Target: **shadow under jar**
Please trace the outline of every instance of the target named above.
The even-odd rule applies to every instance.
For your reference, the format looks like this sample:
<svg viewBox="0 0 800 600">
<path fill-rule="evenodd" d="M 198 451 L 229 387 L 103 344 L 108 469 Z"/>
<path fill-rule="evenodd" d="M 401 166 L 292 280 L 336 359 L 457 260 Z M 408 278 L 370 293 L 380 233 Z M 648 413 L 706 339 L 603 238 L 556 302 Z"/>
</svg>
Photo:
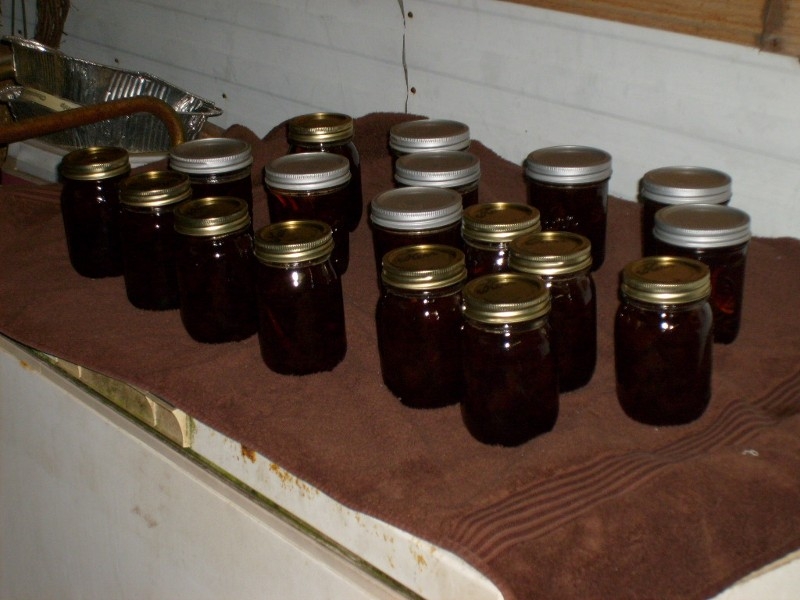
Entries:
<svg viewBox="0 0 800 600">
<path fill-rule="evenodd" d="M 265 167 L 264 176 L 270 221 L 272 223 L 297 220 L 321 220 L 331 227 L 334 243 L 332 262 L 340 277 L 346 272 L 349 264 L 349 240 L 348 219 L 350 168 L 348 160 L 343 156 L 327 152 L 310 152 L 286 155 L 273 160 Z"/>
<path fill-rule="evenodd" d="M 566 145 L 543 148 L 530 152 L 525 161 L 525 175 L 528 193 L 528 203 L 540 210 L 542 230 L 566 231 L 582 235 L 590 240 L 592 251 L 592 271 L 602 267 L 605 257 L 607 220 L 608 184 L 611 174 L 612 157 L 603 150 L 584 146 Z"/>
<path fill-rule="evenodd" d="M 394 179 L 398 186 L 419 186 L 449 188 L 458 192 L 462 198 L 462 207 L 467 207 L 479 203 L 480 162 L 478 157 L 466 151 L 428 151 L 408 154 L 397 159 L 394 168 Z"/>
<path fill-rule="evenodd" d="M 392 157 L 392 163 L 393 169 L 397 159 L 401 156 L 418 152 L 446 150 L 451 151 L 465 151 L 469 149 L 471 143 L 469 127 L 465 124 L 457 121 L 445 119 L 416 119 L 395 124 L 390 128 L 389 137 L 389 147 Z"/>
<path fill-rule="evenodd" d="M 388 389 L 406 405 L 415 408 L 434 408 L 458 403 L 462 397 L 463 383 L 461 363 L 461 289 L 466 276 L 463 253 L 457 248 L 440 245 L 403 246 L 389 252 L 383 259 L 382 290 L 376 309 L 377 339 L 383 380 Z"/>
<path fill-rule="evenodd" d="M 349 185 L 350 190 L 347 225 L 350 232 L 356 229 L 362 217 L 363 207 L 362 179 L 360 165 L 360 156 L 354 141 L 355 129 L 352 117 L 341 113 L 319 112 L 294 117 L 287 123 L 287 140 L 290 146 L 289 153 L 313 152 L 315 151 L 330 152 L 341 155 L 349 160 L 351 177 Z"/>
<path fill-rule="evenodd" d="M 266 226 L 255 234 L 256 283 L 259 317 L 259 342 L 262 359 L 271 370 L 281 374 L 300 375 L 331 370 L 343 360 L 347 349 L 343 300 L 341 282 L 330 260 L 333 243 L 331 228 L 321 221 L 289 221 Z"/>
<path fill-rule="evenodd" d="M 173 171 L 149 171 L 130 176 L 123 181 L 120 187 L 120 238 L 124 267 L 124 278 L 127 298 L 134 307 L 149 310 L 165 310 L 178 308 L 180 304 L 175 261 L 176 237 L 174 226 L 174 210 L 177 205 L 190 198 L 192 193 L 187 175 Z"/>
<path fill-rule="evenodd" d="M 616 314 L 614 333 L 616 388 L 618 400 L 625 413 L 634 420 L 648 425 L 663 426 L 686 424 L 697 419 L 705 412 L 711 397 L 713 338 L 713 315 L 708 301 L 711 290 L 709 268 L 701 262 L 684 257 L 656 256 L 643 258 L 624 266 L 620 288 L 621 301 Z"/>
<path fill-rule="evenodd" d="M 551 293 L 551 310 L 549 321 L 552 328 L 557 359 L 560 391 L 565 393 L 587 385 L 594 373 L 597 357 L 597 314 L 595 284 L 591 274 L 591 247 L 588 238 L 575 233 L 550 231 L 530 234 L 515 239 L 510 246 L 510 270 L 542 277 Z"/>
<path fill-rule="evenodd" d="M 175 209 L 175 230 L 177 234 L 176 261 L 180 300 L 180 316 L 185 329 L 194 340 L 205 343 L 219 343 L 243 340 L 256 333 L 258 326 L 253 270 L 254 264 L 251 225 L 247 204 L 243 199 L 229 197 L 211 197 L 188 200 Z"/>
<path fill-rule="evenodd" d="M 738 335 L 741 320 L 746 258 L 750 237 L 750 219 L 748 213 L 732 207 L 721 205 L 688 204 L 668 207 L 660 210 L 655 214 L 653 233 L 654 249 L 657 254 L 684 256 L 698 260 L 709 266 L 711 281 L 711 306 L 714 318 L 714 341 L 723 344 L 732 343 Z"/>
<path fill-rule="evenodd" d="M 541 278 L 519 273 L 501 273 L 482 276 L 468 282 L 464 287 L 463 365 L 465 381 L 465 391 L 461 406 L 462 419 L 471 435 L 482 443 L 514 447 L 551 430 L 556 422 L 559 410 L 559 396 L 556 359 L 548 317 L 550 310 L 550 293 Z"/>
<path fill-rule="evenodd" d="M 119 185 L 130 173 L 129 153 L 123 148 L 111 147 L 90 147 L 72 151 L 62 158 L 59 169 L 63 185 L 60 200 L 60 204 L 70 262 L 74 270 L 83 277 L 96 278 L 120 276 L 124 272 L 119 239 Z"/>
</svg>

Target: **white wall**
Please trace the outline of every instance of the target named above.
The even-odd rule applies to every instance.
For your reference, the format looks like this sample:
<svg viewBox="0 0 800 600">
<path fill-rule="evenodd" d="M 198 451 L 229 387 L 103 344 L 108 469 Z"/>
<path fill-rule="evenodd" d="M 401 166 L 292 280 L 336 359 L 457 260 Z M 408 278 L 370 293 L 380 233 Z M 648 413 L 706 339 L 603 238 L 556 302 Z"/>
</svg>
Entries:
<svg viewBox="0 0 800 600">
<path fill-rule="evenodd" d="M 192 1 L 73 0 L 62 49 L 70 55 L 156 74 L 215 103 L 226 111 L 216 124 L 242 123 L 262 135 L 288 117 L 315 109 L 336 110 L 358 116 L 375 111 L 402 111 L 461 119 L 472 127 L 473 135 L 510 161 L 521 162 L 530 150 L 551 144 L 578 143 L 603 147 L 615 157 L 611 193 L 629 199 L 635 198 L 639 177 L 651 168 L 675 164 L 693 164 L 723 169 L 734 178 L 734 204 L 750 212 L 757 235 L 800 235 L 800 109 L 800 65 L 796 58 L 760 53 L 754 49 L 490 0 L 203 0 Z M 11 0 L 2 0 L 4 32 L 9 30 Z M 27 13 L 34 16 L 33 0 Z"/>
</svg>

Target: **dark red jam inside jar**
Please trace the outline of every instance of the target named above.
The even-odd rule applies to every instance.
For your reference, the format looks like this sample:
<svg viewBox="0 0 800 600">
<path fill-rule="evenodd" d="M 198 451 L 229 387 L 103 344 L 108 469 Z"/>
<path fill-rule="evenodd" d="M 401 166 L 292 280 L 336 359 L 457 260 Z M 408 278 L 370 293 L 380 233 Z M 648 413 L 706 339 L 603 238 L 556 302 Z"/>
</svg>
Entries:
<svg viewBox="0 0 800 600">
<path fill-rule="evenodd" d="M 258 325 L 254 284 L 254 265 L 251 223 L 246 201 L 231 197 L 210 197 L 188 200 L 178 205 L 174 212 L 177 237 L 176 263 L 180 300 L 180 315 L 184 326 L 189 335 L 198 342 L 217 343 L 242 340 L 256 333 Z"/>
<path fill-rule="evenodd" d="M 297 220 L 319 220 L 328 224 L 332 230 L 334 244 L 332 262 L 338 274 L 343 275 L 347 270 L 349 263 L 349 240 L 348 219 L 350 167 L 346 158 L 337 154 L 326 152 L 310 152 L 286 155 L 273 160 L 265 167 L 264 176 L 270 221 L 272 223 Z"/>
<path fill-rule="evenodd" d="M 560 391 L 565 392 L 575 390 L 588 384 L 594 373 L 597 357 L 597 314 L 595 284 L 591 275 L 591 249 L 589 239 L 575 233 L 550 231 L 526 235 L 515 239 L 510 246 L 510 270 L 538 276 L 544 280 L 551 294 L 551 309 L 549 321 L 552 328 L 557 359 Z"/>
<path fill-rule="evenodd" d="M 614 341 L 617 397 L 624 412 L 634 420 L 648 425 L 661 426 L 686 424 L 699 418 L 707 408 L 711 395 L 713 339 L 713 316 L 708 300 L 711 288 L 709 268 L 697 260 L 680 257 L 656 256 L 641 259 L 628 264 L 622 272 L 621 301 L 615 318 Z"/>
<path fill-rule="evenodd" d="M 188 175 L 192 188 L 192 198 L 229 196 L 242 199 L 247 203 L 251 218 L 253 214 L 253 198 L 251 173 L 253 160 L 251 145 L 244 141 L 232 138 L 200 138 L 176 145 L 170 150 L 169 167 L 174 170 Z"/>
<path fill-rule="evenodd" d="M 519 273 L 501 273 L 479 277 L 468 282 L 464 288 L 463 364 L 465 380 L 465 391 L 461 406 L 462 418 L 472 436 L 483 443 L 507 446 L 518 445 L 553 429 L 560 409 L 556 358 L 549 324 L 550 296 L 545 283 L 539 278 Z"/>
<path fill-rule="evenodd" d="M 338 113 L 318 112 L 295 117 L 287 123 L 287 140 L 290 146 L 289 153 L 322 151 L 338 154 L 349 160 L 351 177 L 349 185 L 350 195 L 348 205 L 348 229 L 351 233 L 356 229 L 362 217 L 364 200 L 363 200 L 360 156 L 354 141 L 355 130 L 352 116 Z"/>
<path fill-rule="evenodd" d="M 542 230 L 566 231 L 582 235 L 590 240 L 592 251 L 592 270 L 598 270 L 604 262 L 606 243 L 608 185 L 611 174 L 611 156 L 603 150 L 587 147 L 570 145 L 544 148 L 531 152 L 525 160 L 525 172 L 528 190 L 528 203 L 541 211 Z"/>
<path fill-rule="evenodd" d="M 75 271 L 84 277 L 97 278 L 110 277 L 122 275 L 123 267 L 119 238 L 119 185 L 130 172 L 129 155 L 125 149 L 113 147 L 91 147 L 72 151 L 64 156 L 60 165 L 60 173 L 63 184 L 60 201 L 68 251 L 71 264 Z"/>
<path fill-rule="evenodd" d="M 738 335 L 741 321 L 746 258 L 750 237 L 750 219 L 748 214 L 732 207 L 721 205 L 688 204 L 668 207 L 656 212 L 653 231 L 655 253 L 688 257 L 701 261 L 709 267 L 711 279 L 711 305 L 714 317 L 714 342 L 726 344 L 732 343 Z"/>
<path fill-rule="evenodd" d="M 461 249 L 461 225 L 462 209 L 461 196 L 453 190 L 445 188 L 419 187 L 407 187 L 387 190 L 374 198 L 370 205 L 370 221 L 376 270 L 380 279 L 382 259 L 391 250 L 406 246 L 429 244 L 447 245 Z"/>
<path fill-rule="evenodd" d="M 438 151 L 418 152 L 400 157 L 395 162 L 394 177 L 398 186 L 420 186 L 449 188 L 459 192 L 462 198 L 462 204 L 464 208 L 479 203 L 480 163 L 478 157 L 466 151 L 442 150 Z"/>
<path fill-rule="evenodd" d="M 176 234 L 174 228 L 174 209 L 180 203 L 190 198 L 192 192 L 187 175 L 173 171 L 149 171 L 130 176 L 120 185 L 120 238 L 124 267 L 124 278 L 127 296 L 132 305 L 142 309 L 155 310 L 174 309 L 180 307 L 175 260 Z"/>
<path fill-rule="evenodd" d="M 392 165 L 394 169 L 398 157 L 418 152 L 447 150 L 464 151 L 468 150 L 471 142 L 469 127 L 465 124 L 457 121 L 445 119 L 416 119 L 395 124 L 390 128 L 389 137 L 389 148 L 393 160 Z"/>
<path fill-rule="evenodd" d="M 515 238 L 526 234 L 540 231 L 541 227 L 539 211 L 535 208 L 525 204 L 501 202 L 474 205 L 465 209 L 462 220 L 462 236 L 468 275 L 470 279 L 483 275 L 509 271 L 509 244 Z"/>
<path fill-rule="evenodd" d="M 663 208 L 676 205 L 701 204 L 713 204 L 726 205 L 730 202 L 732 182 L 730 176 L 723 172 L 709 168 L 692 166 L 672 166 L 654 169 L 645 173 L 640 183 L 639 199 L 642 205 L 641 222 L 642 254 L 646 256 L 658 254 L 654 243 L 653 230 L 656 213 Z"/>
<path fill-rule="evenodd" d="M 459 403 L 463 390 L 463 381 L 461 361 L 461 289 L 466 276 L 463 253 L 457 248 L 440 245 L 404 246 L 391 251 L 384 257 L 382 276 L 383 285 L 376 311 L 377 338 L 383 380 L 388 389 L 407 406 L 418 408 L 433 408 Z"/>
<path fill-rule="evenodd" d="M 300 375 L 331 370 L 343 360 L 347 349 L 344 308 L 341 281 L 330 260 L 333 243 L 331 228 L 321 221 L 288 221 L 267 226 L 259 230 L 255 235 L 256 278 L 259 318 L 259 342 L 262 359 L 271 370 L 281 374 Z"/>
</svg>

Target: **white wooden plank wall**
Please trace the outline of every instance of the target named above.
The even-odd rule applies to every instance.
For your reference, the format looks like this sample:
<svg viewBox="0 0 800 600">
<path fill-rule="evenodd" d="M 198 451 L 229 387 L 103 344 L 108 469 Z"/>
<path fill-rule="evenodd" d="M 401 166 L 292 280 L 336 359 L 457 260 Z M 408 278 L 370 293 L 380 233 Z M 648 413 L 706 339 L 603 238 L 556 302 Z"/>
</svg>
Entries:
<svg viewBox="0 0 800 600">
<path fill-rule="evenodd" d="M 215 123 L 224 126 L 240 122 L 262 135 L 288 117 L 315 109 L 336 110 L 358 116 L 375 111 L 402 111 L 461 119 L 470 125 L 476 137 L 507 159 L 520 163 L 531 149 L 553 144 L 576 143 L 601 146 L 615 157 L 611 193 L 629 199 L 635 198 L 639 177 L 651 168 L 675 164 L 694 164 L 722 169 L 733 175 L 735 204 L 752 214 L 756 234 L 800 236 L 800 109 L 800 63 L 794 58 L 758 52 L 754 49 L 490 0 L 201 0 L 193 1 L 73 0 L 62 49 L 70 55 L 152 73 L 213 101 L 226 111 Z M 11 0 L 2 0 L 4 32 L 8 32 Z M 29 0 L 28 16 L 35 15 L 34 0 Z"/>
</svg>

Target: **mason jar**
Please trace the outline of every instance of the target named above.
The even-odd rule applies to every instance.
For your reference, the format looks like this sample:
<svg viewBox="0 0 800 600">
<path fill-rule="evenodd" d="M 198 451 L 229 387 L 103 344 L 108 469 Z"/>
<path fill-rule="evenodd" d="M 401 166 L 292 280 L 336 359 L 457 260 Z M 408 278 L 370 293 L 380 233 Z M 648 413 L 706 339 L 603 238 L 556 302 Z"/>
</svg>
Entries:
<svg viewBox="0 0 800 600">
<path fill-rule="evenodd" d="M 459 192 L 462 198 L 462 204 L 464 208 L 479 203 L 480 162 L 478 157 L 466 151 L 444 150 L 418 152 L 399 157 L 395 163 L 394 176 L 397 186 L 422 186 L 448 188 Z"/>
</svg>

